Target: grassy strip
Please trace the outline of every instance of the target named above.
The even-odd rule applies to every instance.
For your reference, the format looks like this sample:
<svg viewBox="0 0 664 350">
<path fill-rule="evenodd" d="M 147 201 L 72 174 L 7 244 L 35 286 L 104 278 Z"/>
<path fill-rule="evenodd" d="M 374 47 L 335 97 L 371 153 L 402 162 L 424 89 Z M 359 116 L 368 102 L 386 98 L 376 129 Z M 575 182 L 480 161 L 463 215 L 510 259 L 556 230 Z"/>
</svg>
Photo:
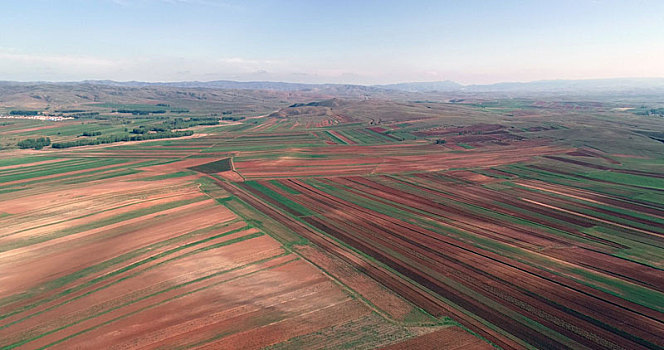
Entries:
<svg viewBox="0 0 664 350">
<path fill-rule="evenodd" d="M 249 186 L 258 190 L 267 196 L 298 212 L 302 215 L 307 216 L 316 214 L 310 210 L 302 205 L 293 201 L 290 199 L 255 181 L 246 181 L 245 184 L 249 185 Z"/>
<path fill-rule="evenodd" d="M 60 183 L 68 184 L 85 182 L 94 180 L 96 173 L 101 178 L 105 178 L 104 176 L 115 171 L 122 171 L 127 168 L 125 164 L 120 164 L 120 165 L 113 167 L 103 169 L 99 169 L 77 173 L 78 174 L 65 175 L 43 179 L 38 178 L 28 181 L 4 187 L 8 189 L 13 188 L 20 188 L 29 185 L 38 184 L 40 185 L 49 183 L 63 181 Z M 128 170 L 136 173 L 141 171 L 136 170 L 132 167 Z M 136 166 L 141 166 L 141 164 L 136 164 Z M 87 178 L 92 178 L 92 180 L 87 180 Z M 108 177 L 114 177 L 113 175 Z"/>
<path fill-rule="evenodd" d="M 276 187 L 287 193 L 292 194 L 300 194 L 300 192 L 290 187 L 284 185 L 280 182 L 277 180 L 270 180 L 269 182 Z"/>
<path fill-rule="evenodd" d="M 0 162 L 0 167 L 17 165 L 22 164 L 26 164 L 56 159 L 60 159 L 59 157 L 41 156 L 30 156 L 26 157 L 15 158 L 1 159 Z"/>
<path fill-rule="evenodd" d="M 505 185 L 533 192 L 544 194 L 552 197 L 561 198 L 570 201 L 587 205 L 620 214 L 628 215 L 633 217 L 651 221 L 662 224 L 664 224 L 664 219 L 628 209 L 616 206 L 610 206 L 597 202 L 592 202 L 569 196 L 563 194 L 546 191 L 520 185 L 510 182 L 503 182 Z M 622 200 L 625 204 L 629 204 L 631 202 Z"/>
<path fill-rule="evenodd" d="M 347 144 L 347 143 L 332 133 L 328 130 L 326 130 L 326 132 L 333 141 L 338 144 L 343 144 L 343 145 Z"/>
<path fill-rule="evenodd" d="M 73 166 L 69 164 L 62 165 L 58 163 L 53 163 L 53 166 L 49 169 L 35 171 L 3 176 L 0 176 L 0 183 L 46 176 L 62 173 L 88 169 L 128 162 L 130 159 L 120 159 L 108 158 L 110 159 L 96 160 Z"/>
<path fill-rule="evenodd" d="M 0 170 L 0 176 L 6 176 L 38 171 L 47 170 L 51 169 L 57 166 L 70 166 L 82 164 L 90 161 L 89 159 L 79 158 L 71 158 L 67 159 L 61 158 L 60 157 L 61 161 L 42 164 L 33 165 L 27 164 L 23 166 L 2 170 Z"/>
<path fill-rule="evenodd" d="M 584 176 L 594 179 L 632 186 L 642 187 L 646 187 L 660 190 L 664 189 L 664 179 L 660 178 L 642 176 L 622 173 L 618 173 L 610 171 L 595 171 L 582 174 Z"/>
</svg>

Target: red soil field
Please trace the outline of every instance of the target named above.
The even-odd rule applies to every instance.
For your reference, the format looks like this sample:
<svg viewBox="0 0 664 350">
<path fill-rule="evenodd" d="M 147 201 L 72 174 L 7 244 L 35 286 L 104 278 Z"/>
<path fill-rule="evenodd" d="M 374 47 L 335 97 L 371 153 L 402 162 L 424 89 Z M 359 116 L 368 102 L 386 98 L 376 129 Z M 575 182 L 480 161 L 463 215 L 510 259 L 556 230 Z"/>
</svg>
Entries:
<svg viewBox="0 0 664 350">
<path fill-rule="evenodd" d="M 312 246 L 302 246 L 296 248 L 298 252 L 316 265 L 337 278 L 343 283 L 359 293 L 370 302 L 375 305 L 380 309 L 388 313 L 390 318 L 399 321 L 404 321 L 407 316 L 414 312 L 413 306 L 376 282 L 369 277 L 359 272 L 343 261 Z"/>
<path fill-rule="evenodd" d="M 426 147 L 409 145 L 402 148 L 379 146 L 339 146 L 331 148 L 342 158 L 305 159 L 290 159 L 282 158 L 239 161 L 235 163 L 237 171 L 246 178 L 265 178 L 314 176 L 323 174 L 327 176 L 348 175 L 356 175 L 444 170 L 452 168 L 483 167 L 490 167 L 528 160 L 536 156 L 560 153 L 563 149 L 558 147 L 530 144 L 526 147 L 504 146 L 486 147 L 480 150 L 469 150 L 463 153 L 449 153 L 431 152 L 437 150 L 430 145 Z M 424 148 L 429 151 L 424 155 L 399 155 L 400 151 L 406 153 L 410 147 L 420 151 Z M 392 150 L 393 155 L 383 157 L 380 153 Z M 321 149 L 319 154 L 326 154 L 331 152 L 325 149 Z"/>
<path fill-rule="evenodd" d="M 287 342 L 302 336 L 310 336 L 359 322 L 370 327 L 400 329 L 400 337 L 371 340 L 366 344 L 385 345 L 413 335 L 402 326 L 395 326 L 382 318 L 372 319 L 374 306 L 354 298 L 351 293 L 309 262 L 314 261 L 340 274 L 342 282 L 354 287 L 375 305 L 389 310 L 388 319 L 402 320 L 408 317 L 428 321 L 415 313 L 414 306 L 368 277 L 312 246 L 297 246 L 298 255 L 288 251 L 277 241 L 245 222 L 223 205 L 208 197 L 193 182 L 198 176 L 173 177 L 155 181 L 136 181 L 158 175 L 165 175 L 211 161 L 207 159 L 188 159 L 177 162 L 143 168 L 141 173 L 110 179 L 84 187 L 64 184 L 54 187 L 47 185 L 21 191 L 16 198 L 0 202 L 0 211 L 11 214 L 0 218 L 6 230 L 0 238 L 0 246 L 7 250 L 0 252 L 0 304 L 4 313 L 0 323 L 0 345 L 21 348 L 154 348 L 165 346 L 256 349 Z M 329 338 L 343 341 L 345 335 L 332 332 Z"/>
<path fill-rule="evenodd" d="M 494 348 L 491 345 L 477 338 L 472 336 L 468 333 L 457 327 L 450 327 L 414 338 L 382 348 L 382 350 L 407 350 L 411 349 L 426 350 L 446 349 L 453 350 L 489 350 Z"/>
</svg>

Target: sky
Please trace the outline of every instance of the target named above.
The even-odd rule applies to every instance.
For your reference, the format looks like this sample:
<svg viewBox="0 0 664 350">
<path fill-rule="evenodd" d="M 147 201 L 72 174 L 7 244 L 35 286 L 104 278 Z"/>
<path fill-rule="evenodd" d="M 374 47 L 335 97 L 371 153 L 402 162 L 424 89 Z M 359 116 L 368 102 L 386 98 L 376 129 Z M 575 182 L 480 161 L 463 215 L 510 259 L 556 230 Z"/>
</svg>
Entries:
<svg viewBox="0 0 664 350">
<path fill-rule="evenodd" d="M 508 81 L 634 77 L 664 77 L 664 1 L 658 0 L 533 0 L 383 1 L 363 0 L 262 0 L 1 0 L 0 5 L 0 80 L 33 81 L 68 81 L 109 79 L 119 81 L 205 81 L 220 80 L 368 84 L 450 80 L 465 84 L 484 84 Z"/>
</svg>

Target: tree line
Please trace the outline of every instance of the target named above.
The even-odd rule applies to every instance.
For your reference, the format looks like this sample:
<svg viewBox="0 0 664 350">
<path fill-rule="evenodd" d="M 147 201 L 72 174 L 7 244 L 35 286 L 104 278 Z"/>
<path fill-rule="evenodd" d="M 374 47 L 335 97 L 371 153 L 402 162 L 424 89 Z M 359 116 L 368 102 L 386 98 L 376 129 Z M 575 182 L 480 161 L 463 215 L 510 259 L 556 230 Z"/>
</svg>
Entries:
<svg viewBox="0 0 664 350">
<path fill-rule="evenodd" d="M 8 114 L 13 115 L 23 115 L 28 116 L 28 115 L 32 116 L 40 114 L 39 113 L 39 111 L 31 110 L 13 110 Z"/>
<path fill-rule="evenodd" d="M 33 148 L 31 149 L 39 150 L 46 146 L 50 145 L 51 143 L 50 138 L 46 137 L 42 137 L 38 138 L 32 139 L 27 139 L 19 141 L 17 145 L 18 145 L 19 148 L 24 149 Z"/>
<path fill-rule="evenodd" d="M 82 146 L 104 144 L 128 141 L 136 141 L 171 138 L 174 138 L 193 135 L 193 131 L 189 130 L 184 131 L 179 131 L 171 132 L 173 131 L 162 132 L 131 135 L 111 135 L 95 138 L 97 139 L 81 139 L 74 141 L 53 143 L 51 147 L 59 149 Z"/>
</svg>

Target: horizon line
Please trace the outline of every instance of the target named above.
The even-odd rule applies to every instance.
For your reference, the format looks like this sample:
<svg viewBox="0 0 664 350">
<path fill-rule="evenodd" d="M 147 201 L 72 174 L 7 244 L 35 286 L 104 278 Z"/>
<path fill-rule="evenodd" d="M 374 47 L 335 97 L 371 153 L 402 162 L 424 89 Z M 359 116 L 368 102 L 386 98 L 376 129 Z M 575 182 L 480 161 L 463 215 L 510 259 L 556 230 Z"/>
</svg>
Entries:
<svg viewBox="0 0 664 350">
<path fill-rule="evenodd" d="M 464 87 L 473 86 L 483 86 L 503 84 L 523 84 L 543 82 L 565 82 L 598 81 L 625 80 L 664 80 L 664 76 L 634 77 L 625 76 L 627 77 L 569 79 L 563 78 L 531 80 L 524 81 L 512 80 L 500 81 L 492 83 L 475 84 L 466 84 L 451 80 L 411 81 L 401 81 L 388 83 L 378 84 L 344 83 L 332 83 L 328 82 L 310 83 L 276 80 L 233 80 L 227 79 L 205 80 L 181 80 L 163 81 L 131 80 L 95 79 L 73 80 L 0 80 L 1 83 L 77 83 L 102 82 L 123 83 L 167 84 L 178 83 L 209 83 L 220 82 L 243 83 L 278 83 L 298 85 L 314 85 L 361 86 L 370 87 L 406 84 L 448 83 L 453 83 Z"/>
</svg>

